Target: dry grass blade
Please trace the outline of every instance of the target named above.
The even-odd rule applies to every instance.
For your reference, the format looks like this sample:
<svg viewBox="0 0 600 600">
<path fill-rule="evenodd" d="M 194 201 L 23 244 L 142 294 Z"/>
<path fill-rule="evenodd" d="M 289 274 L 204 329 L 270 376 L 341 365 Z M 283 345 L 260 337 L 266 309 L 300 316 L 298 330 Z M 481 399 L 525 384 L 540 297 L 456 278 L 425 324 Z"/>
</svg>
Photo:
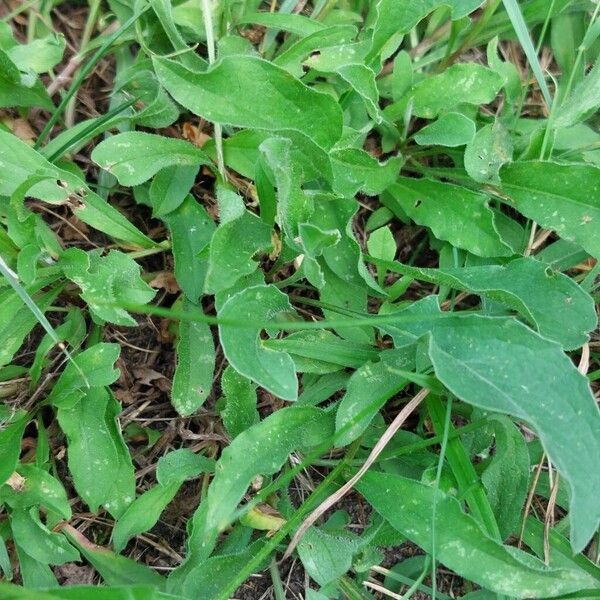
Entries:
<svg viewBox="0 0 600 600">
<path fill-rule="evenodd" d="M 322 515 L 344 497 L 362 477 L 379 456 L 389 442 L 407 419 L 429 393 L 429 389 L 423 388 L 399 413 L 392 422 L 372 450 L 365 462 L 359 470 L 347 483 L 321 503 L 304 521 L 300 526 L 294 535 L 284 555 L 283 560 L 290 556 L 305 533 L 319 518 Z"/>
</svg>

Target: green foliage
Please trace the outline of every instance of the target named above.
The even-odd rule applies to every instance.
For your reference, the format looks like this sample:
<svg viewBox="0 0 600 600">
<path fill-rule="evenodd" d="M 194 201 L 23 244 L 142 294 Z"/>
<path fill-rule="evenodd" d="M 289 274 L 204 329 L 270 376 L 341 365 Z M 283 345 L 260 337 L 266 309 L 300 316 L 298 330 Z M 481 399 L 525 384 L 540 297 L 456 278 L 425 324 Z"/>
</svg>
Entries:
<svg viewBox="0 0 600 600">
<path fill-rule="evenodd" d="M 93 0 L 77 9 L 87 19 L 82 29 L 71 27 L 72 2 L 20 2 L 0 23 L 0 465 L 0 597 L 17 599 L 220 600 L 248 595 L 252 575 L 267 570 L 278 600 L 287 594 L 279 568 L 285 546 L 311 583 L 302 595 L 313 600 L 371 597 L 375 581 L 400 598 L 419 592 L 447 600 L 447 579 L 435 576 L 440 564 L 463 582 L 465 598 L 595 598 L 600 590 L 598 559 L 600 441 L 598 323 L 600 136 L 597 131 L 600 81 L 600 5 L 580 0 L 410 0 L 245 1 Z M 60 586 L 77 561 L 94 569 L 97 586 Z M 414 556 L 383 571 L 379 567 L 407 540 Z M 305 522 L 316 507 L 334 508 L 349 486 L 343 510 Z"/>
</svg>

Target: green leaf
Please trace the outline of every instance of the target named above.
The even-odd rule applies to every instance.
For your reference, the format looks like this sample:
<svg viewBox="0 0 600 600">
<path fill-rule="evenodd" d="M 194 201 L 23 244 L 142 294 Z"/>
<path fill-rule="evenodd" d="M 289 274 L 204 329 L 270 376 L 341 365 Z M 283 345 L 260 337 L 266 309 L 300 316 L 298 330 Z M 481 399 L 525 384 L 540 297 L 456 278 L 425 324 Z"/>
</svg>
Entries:
<svg viewBox="0 0 600 600">
<path fill-rule="evenodd" d="M 80 560 L 79 553 L 65 538 L 62 534 L 53 532 L 41 522 L 38 507 L 28 509 L 17 508 L 12 510 L 10 518 L 11 527 L 14 539 L 21 549 L 34 559 L 44 564 L 61 565 L 65 563 Z"/>
<path fill-rule="evenodd" d="M 465 578 L 493 591 L 518 598 L 547 598 L 596 586 L 595 580 L 584 572 L 567 569 L 549 569 L 541 562 L 519 550 L 507 547 L 487 536 L 474 518 L 462 512 L 459 502 L 454 498 L 425 484 L 388 473 L 367 472 L 355 486 L 372 506 L 400 532 L 429 553 L 435 548 L 436 557 L 448 568 Z M 435 547 L 433 541 L 432 518 L 435 514 Z"/>
<path fill-rule="evenodd" d="M 361 191 L 368 195 L 375 196 L 382 192 L 394 182 L 399 172 L 403 159 L 399 157 L 393 157 L 382 163 L 363 150 L 356 148 L 345 148 L 339 150 L 335 150 L 330 153 L 334 179 L 333 188 L 336 193 L 348 198 L 354 196 L 357 192 Z"/>
<path fill-rule="evenodd" d="M 16 413 L 9 424 L 4 426 L 0 433 L 0 485 L 4 484 L 15 471 L 17 466 L 19 457 L 21 453 L 21 440 L 25 429 L 30 419 L 29 415 L 25 411 L 21 411 Z"/>
<path fill-rule="evenodd" d="M 419 130 L 414 136 L 416 144 L 423 145 L 437 145 L 449 147 L 455 147 L 468 144 L 473 138 L 476 132 L 476 128 L 475 124 L 471 119 L 460 113 L 452 112 L 442 114 L 436 121 Z"/>
<path fill-rule="evenodd" d="M 49 71 L 62 60 L 65 47 L 65 37 L 61 34 L 52 33 L 44 38 L 36 39 L 27 44 L 15 44 L 9 48 L 3 45 L 3 48 L 11 60 L 20 71 L 27 73 L 45 73 Z"/>
<path fill-rule="evenodd" d="M 234 285 L 238 279 L 255 271 L 258 266 L 255 256 L 261 251 L 266 251 L 272 249 L 271 228 L 260 218 L 246 210 L 240 216 L 221 224 L 214 233 L 210 245 L 208 265 L 205 287 L 211 293 L 216 293 Z"/>
<path fill-rule="evenodd" d="M 257 403 L 257 399 L 255 385 L 248 379 L 240 375 L 229 365 L 223 372 L 221 379 L 221 388 L 224 395 L 225 405 L 220 411 L 221 417 L 228 433 L 231 438 L 234 438 L 259 421 L 259 414 L 256 407 Z"/>
<path fill-rule="evenodd" d="M 495 450 L 491 461 L 481 476 L 481 480 L 485 488 L 503 539 L 507 538 L 518 529 L 528 490 L 530 462 L 527 446 L 522 434 L 509 418 L 499 415 L 492 415 L 487 418 L 494 428 L 495 434 Z"/>
<path fill-rule="evenodd" d="M 225 356 L 235 370 L 282 399 L 289 400 L 297 400 L 298 384 L 294 363 L 289 354 L 269 349 L 260 341 L 260 329 L 241 328 L 228 324 L 221 324 L 219 328 L 221 342 Z M 275 287 L 262 285 L 247 288 L 234 295 L 225 302 L 219 312 L 219 317 L 224 321 L 247 323 L 291 316 L 294 312 L 287 296 Z"/>
<path fill-rule="evenodd" d="M 589 340 L 589 333 L 597 327 L 597 320 L 593 299 L 568 276 L 553 271 L 545 264 L 531 258 L 524 257 L 510 262 L 505 265 L 491 265 L 461 268 L 439 269 L 430 269 L 413 267 L 396 262 L 374 261 L 379 265 L 412 278 L 465 291 L 471 291 L 483 297 L 503 304 L 520 313 L 544 336 L 559 343 L 566 349 L 576 349 Z"/>
<path fill-rule="evenodd" d="M 516 320 L 507 318 L 492 318 L 472 315 L 430 322 L 429 354 L 437 376 L 447 388 L 464 401 L 484 409 L 506 413 L 530 423 L 535 429 L 550 459 L 568 483 L 570 490 L 571 543 L 575 552 L 581 551 L 598 527 L 600 520 L 600 508 L 595 501 L 593 492 L 600 484 L 600 416 L 587 380 L 560 349 L 558 345 L 541 337 Z"/>
<path fill-rule="evenodd" d="M 215 474 L 205 498 L 194 516 L 190 547 L 191 555 L 188 560 L 187 568 L 207 558 L 214 547 L 219 533 L 227 527 L 234 516 L 236 508 L 250 484 L 258 474 L 269 475 L 276 473 L 293 450 L 306 450 L 323 442 L 332 434 L 332 421 L 330 416 L 318 409 L 310 407 L 289 407 L 278 410 L 261 422 L 240 433 L 222 453 L 216 467 Z"/>
<path fill-rule="evenodd" d="M 478 256 L 511 256 L 512 251 L 499 235 L 494 220 L 494 213 L 489 207 L 485 196 L 462 187 L 428 179 L 413 179 L 402 177 L 387 190 L 392 195 L 382 199 L 384 204 L 398 216 L 405 214 L 418 224 L 429 227 L 437 238 L 449 242 L 456 247 L 464 249 Z"/>
<path fill-rule="evenodd" d="M 161 485 L 166 486 L 176 482 L 182 482 L 186 480 L 196 478 L 201 472 L 214 473 L 215 469 L 215 461 L 200 454 L 195 453 L 187 448 L 181 448 L 170 452 L 160 457 L 157 464 L 156 473 L 157 480 Z"/>
<path fill-rule="evenodd" d="M 513 163 L 504 167 L 501 172 L 502 190 L 510 202 L 518 211 L 546 228 L 555 230 L 560 237 L 568 241 L 576 242 L 595 257 L 600 258 L 600 237 L 597 233 L 600 220 L 600 196 L 596 192 L 600 187 L 600 169 L 592 166 L 580 164 L 560 164 L 551 162 L 532 161 Z"/>
<path fill-rule="evenodd" d="M 166 59 L 154 58 L 153 62 L 159 79 L 175 100 L 196 114 L 212 122 L 227 124 L 235 126 L 272 131 L 294 130 L 303 133 L 325 149 L 331 148 L 342 135 L 342 115 L 338 103 L 329 95 L 312 90 L 284 70 L 262 59 L 246 56 L 231 56 L 224 58 L 205 73 L 191 72 L 178 63 Z M 233 80 L 237 89 L 244 91 L 239 95 L 230 93 Z"/>
<path fill-rule="evenodd" d="M 474 63 L 454 64 L 440 74 L 430 76 L 415 84 L 412 89 L 412 113 L 416 116 L 431 119 L 462 104 L 480 105 L 492 102 L 503 85 L 503 81 L 497 73 L 481 65 Z"/>
<path fill-rule="evenodd" d="M 156 485 L 133 501 L 118 520 L 112 532 L 113 545 L 116 552 L 121 552 L 125 547 L 130 539 L 141 533 L 150 530 L 158 521 L 162 512 L 171 501 L 179 489 L 181 482 L 174 482 L 167 485 Z"/>
<path fill-rule="evenodd" d="M 509 133 L 500 122 L 496 120 L 494 124 L 487 125 L 480 129 L 468 144 L 465 150 L 464 162 L 465 168 L 470 177 L 479 183 L 500 183 L 499 172 L 501 166 L 512 159 L 513 143 Z"/>
<path fill-rule="evenodd" d="M 414 348 L 399 349 L 383 351 L 380 356 L 380 360 L 376 362 L 368 362 L 355 371 L 348 382 L 346 388 L 346 392 L 339 405 L 336 415 L 336 428 L 338 432 L 352 424 L 347 430 L 336 438 L 336 446 L 341 447 L 349 444 L 363 433 L 385 402 L 406 387 L 411 382 L 403 376 L 402 371 L 412 371 L 414 367 Z"/>
<path fill-rule="evenodd" d="M 79 600 L 84 598 L 88 600 L 180 600 L 175 597 L 162 595 L 156 588 L 142 585 L 101 587 L 95 586 L 71 585 L 50 591 L 25 589 L 20 587 L 2 583 L 0 587 L 0 594 L 4 600 Z"/>
<path fill-rule="evenodd" d="M 335 535 L 317 527 L 311 527 L 302 538 L 296 549 L 304 567 L 310 577 L 320 585 L 324 586 L 339 578 L 351 568 L 353 555 L 357 550 L 357 544 L 347 536 Z"/>
<path fill-rule="evenodd" d="M 189 142 L 179 139 L 141 132 L 129 131 L 107 138 L 94 149 L 91 156 L 93 161 L 102 168 L 115 176 L 121 185 L 132 187 L 145 182 L 162 169 L 175 165 L 179 167 L 205 165 L 209 165 L 210 161 L 204 152 Z"/>
<path fill-rule="evenodd" d="M 206 257 L 199 255 L 207 246 L 216 229 L 215 225 L 203 206 L 199 203 L 189 194 L 184 201 L 177 209 L 162 217 L 169 230 L 172 242 L 172 250 L 175 263 L 175 277 L 186 297 L 193 302 L 197 302 L 203 292 L 205 279 L 208 267 Z"/>
<path fill-rule="evenodd" d="M 584 121 L 594 113 L 600 105 L 600 61 L 596 60 L 596 63 L 584 80 L 575 87 L 569 97 L 564 100 L 556 112 L 554 123 L 555 127 L 568 127 Z"/>
<path fill-rule="evenodd" d="M 152 300 L 156 292 L 140 277 L 140 268 L 132 258 L 117 250 L 111 250 L 106 256 L 102 256 L 102 249 L 86 252 L 77 248 L 70 248 L 61 255 L 60 264 L 66 277 L 82 288 L 81 296 L 87 303 L 95 320 L 107 321 L 120 325 L 135 326 L 138 322 L 126 312 L 119 304 L 130 305 L 146 304 Z"/>
<path fill-rule="evenodd" d="M 367 241 L 367 248 L 371 256 L 384 260 L 393 260 L 395 256 L 397 249 L 396 243 L 393 235 L 391 231 L 388 227 L 381 227 L 370 234 L 370 235 Z"/>
<path fill-rule="evenodd" d="M 162 169 L 158 171 L 151 184 L 149 190 L 149 199 L 152 206 L 154 216 L 161 217 L 175 210 L 184 202 L 190 191 L 194 183 L 199 170 L 197 166 L 181 166 L 177 164 Z"/>
<path fill-rule="evenodd" d="M 133 466 L 116 420 L 118 404 L 107 389 L 102 387 L 92 387 L 87 390 L 82 398 L 73 407 L 60 407 L 57 415 L 60 426 L 67 438 L 68 446 L 68 464 L 76 491 L 94 513 L 101 504 L 115 517 L 119 517 L 133 500 L 135 493 L 135 480 Z"/>
<path fill-rule="evenodd" d="M 21 74 L 6 52 L 0 50 L 0 107 L 39 107 L 48 110 L 54 110 L 54 106 L 45 88 L 39 80 L 29 81 L 27 76 Z"/>
<path fill-rule="evenodd" d="M 188 416 L 194 413 L 204 402 L 212 390 L 215 356 L 214 342 L 210 328 L 207 324 L 199 321 L 183 321 L 179 322 L 176 347 L 177 364 L 172 384 L 171 395 L 172 404 L 179 414 L 183 416 Z M 184 300 L 183 307 L 183 312 L 198 311 L 200 307 Z"/>
</svg>

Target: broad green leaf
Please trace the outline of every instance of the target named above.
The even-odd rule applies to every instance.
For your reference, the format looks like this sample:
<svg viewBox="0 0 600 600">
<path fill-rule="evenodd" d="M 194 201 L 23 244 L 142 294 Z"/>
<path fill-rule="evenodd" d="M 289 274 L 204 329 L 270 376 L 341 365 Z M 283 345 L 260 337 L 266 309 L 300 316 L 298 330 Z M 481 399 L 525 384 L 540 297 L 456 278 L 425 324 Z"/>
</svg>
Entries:
<svg viewBox="0 0 600 600">
<path fill-rule="evenodd" d="M 471 119 L 460 113 L 452 112 L 443 114 L 435 121 L 419 130 L 414 136 L 416 144 L 423 145 L 437 145 L 449 147 L 456 147 L 468 144 L 473 138 L 476 132 L 476 128 L 475 124 Z"/>
<path fill-rule="evenodd" d="M 568 241 L 577 243 L 594 256 L 600 258 L 600 237 L 598 233 L 598 224 L 600 220 L 600 196 L 596 193 L 600 188 L 600 169 L 589 165 L 530 161 L 513 163 L 504 167 L 501 171 L 502 191 L 507 197 L 511 205 L 524 215 L 546 228 L 555 230 L 560 237 Z"/>
<path fill-rule="evenodd" d="M 445 269 L 430 269 L 414 267 L 395 262 L 374 261 L 379 265 L 412 278 L 465 291 L 471 291 L 483 297 L 503 304 L 517 311 L 536 327 L 540 334 L 559 343 L 566 349 L 574 349 L 579 347 L 589 339 L 589 333 L 597 327 L 597 319 L 593 300 L 585 291 L 570 278 L 560 273 L 552 271 L 547 265 L 531 258 L 522 257 L 507 264 Z"/>
<path fill-rule="evenodd" d="M 379 92 L 376 84 L 375 73 L 372 69 L 365 65 L 360 64 L 348 64 L 337 69 L 337 73 L 347 82 L 356 93 L 362 97 L 365 104 L 367 112 L 372 120 L 379 125 L 383 122 L 383 117 L 379 105 Z"/>
<path fill-rule="evenodd" d="M 440 6 L 449 6 L 452 10 L 452 19 L 458 19 L 464 17 L 481 5 L 484 0 L 413 0 L 407 3 L 394 0 L 380 0 L 377 4 L 377 17 L 373 27 L 372 49 L 370 55 L 372 57 L 378 54 L 386 43 L 393 36 L 407 33 L 425 17 L 431 12 Z"/>
<path fill-rule="evenodd" d="M 481 480 L 487 491 L 487 495 L 495 515 L 502 538 L 505 539 L 518 529 L 528 490 L 530 461 L 527 446 L 522 434 L 509 418 L 500 415 L 492 415 L 487 418 L 495 430 L 495 447 L 492 459 L 481 476 Z"/>
<path fill-rule="evenodd" d="M 206 559 L 214 547 L 218 534 L 227 527 L 234 516 L 236 508 L 253 479 L 259 474 L 268 475 L 276 473 L 293 450 L 306 450 L 323 442 L 332 434 L 332 420 L 330 416 L 318 409 L 310 407 L 289 407 L 278 410 L 261 422 L 240 433 L 223 451 L 217 464 L 214 478 L 209 487 L 206 495 L 194 517 L 192 535 L 190 540 L 191 564 Z"/>
<path fill-rule="evenodd" d="M 536 431 L 548 456 L 568 483 L 570 490 L 571 543 L 574 551 L 580 552 L 597 529 L 600 521 L 600 508 L 595 501 L 594 491 L 600 484 L 600 414 L 586 379 L 556 344 L 541 337 L 514 319 L 473 316 L 434 320 L 429 343 L 429 352 L 437 377 L 450 391 L 463 400 L 486 410 L 505 412 L 532 425 Z M 419 327 L 427 327 L 425 322 Z"/>
<path fill-rule="evenodd" d="M 348 537 L 334 534 L 317 527 L 311 527 L 302 538 L 297 548 L 298 555 L 309 576 L 320 585 L 324 586 L 340 577 L 351 568 L 353 555 L 357 550 L 356 542 Z"/>
<path fill-rule="evenodd" d="M 24 478 L 23 487 L 6 500 L 9 505 L 21 508 L 27 508 L 40 505 L 55 512 L 68 521 L 72 515 L 71 508 L 64 488 L 60 481 L 42 469 L 30 464 L 23 464 L 18 469 L 18 473 Z"/>
<path fill-rule="evenodd" d="M 239 328 L 232 324 L 221 324 L 219 328 L 221 342 L 225 356 L 235 370 L 282 399 L 297 400 L 298 386 L 294 362 L 286 352 L 275 351 L 265 347 L 260 338 L 260 329 Z M 219 312 L 219 317 L 224 321 L 247 323 L 269 319 L 292 317 L 294 312 L 287 296 L 275 287 L 262 285 L 247 288 L 231 297 L 224 303 Z"/>
<path fill-rule="evenodd" d="M 88 388 L 108 386 L 115 382 L 121 373 L 113 367 L 120 354 L 120 346 L 115 343 L 97 343 L 76 355 L 67 365 L 59 378 L 54 385 L 45 402 L 59 408 L 72 406 L 84 396 Z"/>
<path fill-rule="evenodd" d="M 175 265 L 175 276 L 179 285 L 187 298 L 193 302 L 197 302 L 203 292 L 205 279 L 208 266 L 205 256 L 200 254 L 207 246 L 216 229 L 215 225 L 203 206 L 196 201 L 192 196 L 188 195 L 184 201 L 177 209 L 162 217 L 169 230 L 172 243 L 172 249 Z"/>
<path fill-rule="evenodd" d="M 173 379 L 171 393 L 171 400 L 174 407 L 180 415 L 188 416 L 194 413 L 204 402 L 209 395 L 212 389 L 215 360 L 215 349 L 210 327 L 205 323 L 198 321 L 183 321 L 179 321 L 176 348 L 177 364 Z M 188 301 L 183 302 L 183 312 L 193 310 L 198 311 L 200 307 Z"/>
<path fill-rule="evenodd" d="M 91 156 L 93 161 L 102 168 L 115 176 L 122 185 L 131 187 L 145 182 L 162 169 L 175 165 L 179 167 L 190 166 L 207 165 L 211 163 L 203 151 L 187 141 L 143 132 L 129 131 L 107 138 L 94 149 Z"/>
<path fill-rule="evenodd" d="M 18 558 L 20 573 L 24 587 L 30 589 L 37 589 L 44 588 L 46 589 L 58 587 L 58 582 L 53 572 L 47 563 L 38 561 L 29 556 L 18 544 L 15 544 L 16 554 Z"/>
<path fill-rule="evenodd" d="M 480 129 L 466 147 L 464 158 L 464 165 L 467 172 L 475 181 L 482 183 L 501 183 L 498 174 L 501 166 L 512 159 L 513 143 L 509 133 L 500 122 L 496 120 L 495 124 L 489 124 Z"/>
<path fill-rule="evenodd" d="M 345 148 L 338 150 L 334 150 L 330 154 L 334 180 L 332 189 L 337 193 L 348 198 L 354 196 L 357 192 L 361 191 L 368 195 L 375 196 L 382 192 L 394 182 L 399 172 L 403 159 L 399 157 L 393 157 L 382 163 L 363 150 L 356 148 Z"/>
<path fill-rule="evenodd" d="M 125 547 L 130 539 L 141 533 L 150 530 L 158 521 L 162 512 L 171 501 L 179 489 L 181 482 L 174 482 L 167 485 L 158 484 L 147 491 L 133 501 L 118 520 L 112 532 L 112 540 L 115 551 L 120 553 Z"/>
<path fill-rule="evenodd" d="M 23 300 L 10 288 L 0 292 L 0 337 L 3 341 L 0 350 L 0 367 L 8 364 L 22 345 L 26 337 L 38 323 L 35 315 L 26 307 Z M 24 289 L 30 295 L 39 309 L 43 312 L 47 310 L 59 294 L 61 288 L 53 288 L 45 292 L 40 291 L 43 285 L 36 283 Z"/>
<path fill-rule="evenodd" d="M 485 196 L 462 187 L 428 179 L 413 179 L 402 177 L 388 189 L 391 195 L 382 199 L 384 204 L 398 216 L 407 215 L 418 224 L 429 227 L 437 238 L 449 242 L 456 247 L 464 249 L 478 256 L 511 256 L 512 251 L 499 235 L 494 220 L 494 213 L 489 207 Z"/>
<path fill-rule="evenodd" d="M 81 296 L 87 303 L 95 320 L 107 321 L 120 325 L 136 326 L 137 321 L 118 305 L 143 304 L 150 302 L 156 293 L 140 276 L 140 268 L 132 258 L 117 250 L 112 250 L 104 257 L 101 249 L 85 252 L 78 248 L 70 248 L 61 255 L 60 265 L 66 277 L 82 288 Z"/>
<path fill-rule="evenodd" d="M 160 58 L 153 59 L 156 72 L 162 83 L 175 100 L 196 114 L 210 121 L 242 127 L 272 131 L 295 130 L 303 133 L 325 149 L 331 148 L 341 136 L 342 121 L 341 110 L 335 100 L 327 94 L 318 92 L 306 86 L 283 69 L 261 59 L 247 56 L 225 57 L 205 73 L 195 73 L 172 61 Z M 232 81 L 242 94 L 232 94 Z"/>
<path fill-rule="evenodd" d="M 13 509 L 10 516 L 10 523 L 14 539 L 21 549 L 34 559 L 45 564 L 59 565 L 80 559 L 78 552 L 65 538 L 62 534 L 53 532 L 40 521 L 39 509 L 35 507 L 30 509 L 18 508 Z"/>
<path fill-rule="evenodd" d="M 11 60 L 20 71 L 27 73 L 45 73 L 49 71 L 62 60 L 65 47 L 65 37 L 61 34 L 53 33 L 45 37 L 36 39 L 27 44 L 16 44 L 9 48 L 5 46 L 3 48 Z"/>
<path fill-rule="evenodd" d="M 11 561 L 6 545 L 4 538 L 0 535 L 0 570 L 3 576 L 6 581 L 12 581 L 14 573 L 13 572 Z"/>
<path fill-rule="evenodd" d="M 376 258 L 389 261 L 394 259 L 397 249 L 396 243 L 392 231 L 387 227 L 381 227 L 371 233 L 367 241 L 367 248 L 370 255 Z"/>
<path fill-rule="evenodd" d="M 102 387 L 93 387 L 86 390 L 85 395 L 72 407 L 59 408 L 57 416 L 61 428 L 67 437 L 68 449 L 68 464 L 76 491 L 94 513 L 101 504 L 115 517 L 119 517 L 133 500 L 135 493 L 135 481 L 132 463 L 116 422 L 115 406 L 119 406 L 107 389 Z"/>
<path fill-rule="evenodd" d="M 225 405 L 220 411 L 221 417 L 228 433 L 231 438 L 234 438 L 259 421 L 259 414 L 256 407 L 257 403 L 257 398 L 255 386 L 250 380 L 236 372 L 230 365 L 223 372 L 221 379 L 221 387 L 224 397 Z"/>
<path fill-rule="evenodd" d="M 59 589 L 52 589 L 52 591 L 25 589 L 17 586 L 0 583 L 0 596 L 5 600 L 79 600 L 85 598 L 85 600 L 180 600 L 176 597 L 163 595 L 154 587 L 141 585 L 123 586 L 106 588 L 95 586 L 73 585 L 66 586 Z"/>
<path fill-rule="evenodd" d="M 305 36 L 321 30 L 325 29 L 326 25 L 314 19 L 309 18 L 301 14 L 286 14 L 279 12 L 256 12 L 244 14 L 237 22 L 241 24 L 249 24 L 253 23 L 289 32 L 301 36 Z"/>
<path fill-rule="evenodd" d="M 411 382 L 400 372 L 414 370 L 414 348 L 387 350 L 381 353 L 380 360 L 367 362 L 353 373 L 346 386 L 346 392 L 339 405 L 336 415 L 336 431 L 353 424 L 336 439 L 336 446 L 341 447 L 349 444 L 363 433 L 385 402 L 406 387 Z M 363 415 L 357 420 L 358 414 Z M 368 407 L 368 413 L 363 413 Z"/>
<path fill-rule="evenodd" d="M 442 73 L 430 76 L 420 81 L 414 85 L 410 93 L 412 97 L 412 111 L 415 116 L 431 119 L 446 111 L 452 110 L 461 104 L 482 105 L 493 101 L 503 85 L 501 77 L 493 71 L 481 65 L 474 63 L 465 63 L 452 65 Z"/>
<path fill-rule="evenodd" d="M 199 168 L 194 165 L 188 166 L 176 164 L 162 169 L 158 171 L 151 184 L 149 190 L 149 198 L 153 211 L 153 215 L 159 218 L 175 210 L 184 202 L 190 191 L 195 181 Z"/>
<path fill-rule="evenodd" d="M 241 216 L 221 224 L 215 232 L 210 243 L 208 266 L 205 287 L 212 294 L 231 287 L 240 278 L 251 273 L 258 268 L 258 264 L 255 258 L 259 252 L 272 250 L 271 229 L 265 221 L 245 209 Z"/>
<path fill-rule="evenodd" d="M 47 110 L 54 110 L 54 106 L 45 88 L 39 80 L 29 81 L 27 76 L 21 74 L 6 52 L 0 49 L 0 107 L 40 107 Z"/>
<path fill-rule="evenodd" d="M 0 485 L 5 483 L 15 471 L 17 467 L 19 457 L 21 453 L 21 440 L 25 429 L 30 419 L 29 415 L 24 411 L 20 411 L 14 415 L 9 424 L 3 426 L 3 428 L 0 432 Z"/>
<path fill-rule="evenodd" d="M 435 548 L 436 557 L 447 567 L 463 577 L 495 592 L 518 598 L 547 598 L 596 586 L 595 580 L 586 573 L 568 569 L 549 569 L 541 562 L 519 550 L 505 546 L 487 536 L 477 521 L 462 511 L 461 506 L 455 498 L 422 483 L 387 473 L 367 472 L 356 486 L 358 490 L 379 513 L 396 529 L 429 553 Z M 435 514 L 435 546 L 433 542 L 432 518 Z"/>
<path fill-rule="evenodd" d="M 197 454 L 187 448 L 180 448 L 180 449 L 172 451 L 159 458 L 156 470 L 156 478 L 160 485 L 167 486 L 173 483 L 180 483 L 186 480 L 196 478 L 201 472 L 214 473 L 215 469 L 215 461 L 206 457 L 201 454 Z"/>
</svg>

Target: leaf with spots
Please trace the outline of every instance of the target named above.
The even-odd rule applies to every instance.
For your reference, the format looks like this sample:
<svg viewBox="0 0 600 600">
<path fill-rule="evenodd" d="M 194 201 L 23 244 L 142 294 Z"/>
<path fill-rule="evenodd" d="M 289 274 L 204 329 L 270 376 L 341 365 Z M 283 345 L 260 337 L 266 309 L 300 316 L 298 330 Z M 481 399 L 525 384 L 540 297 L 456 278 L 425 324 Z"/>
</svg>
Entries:
<svg viewBox="0 0 600 600">
<path fill-rule="evenodd" d="M 515 162 L 504 167 L 499 174 L 502 182 L 501 189 L 511 206 L 543 227 L 554 230 L 564 240 L 577 243 L 595 257 L 600 259 L 600 237 L 598 233 L 600 224 L 600 169 L 594 166 L 581 164 L 563 164 L 539 161 Z"/>
<path fill-rule="evenodd" d="M 176 347 L 177 363 L 172 385 L 171 398 L 174 407 L 181 416 L 188 416 L 195 412 L 204 402 L 209 395 L 212 389 L 215 360 L 215 347 L 210 327 L 205 323 L 198 321 L 189 321 L 183 320 L 179 322 Z M 202 308 L 184 299 L 183 304 L 183 312 L 196 312 Z"/>
<path fill-rule="evenodd" d="M 389 473 L 367 472 L 355 486 L 358 490 L 376 510 L 397 530 L 430 554 L 435 548 L 436 558 L 444 565 L 463 577 L 497 593 L 517 598 L 547 598 L 597 587 L 595 578 L 581 570 L 548 568 L 544 563 L 515 548 L 506 546 L 489 537 L 473 517 L 463 512 L 457 499 L 426 484 Z"/>
<path fill-rule="evenodd" d="M 534 259 L 522 257 L 503 265 L 491 265 L 461 268 L 433 269 L 414 267 L 397 262 L 373 260 L 379 266 L 415 279 L 479 294 L 486 299 L 501 303 L 519 313 L 538 330 L 541 335 L 559 343 L 566 349 L 576 349 L 589 340 L 589 334 L 598 326 L 593 298 L 570 278 L 563 274 L 552 270 L 545 264 Z"/>
<path fill-rule="evenodd" d="M 449 242 L 456 247 L 464 249 L 478 256 L 488 257 L 509 256 L 513 253 L 511 249 L 502 239 L 496 226 L 494 212 L 490 209 L 486 196 L 463 187 L 428 179 L 415 179 L 400 177 L 388 190 L 389 194 L 382 198 L 384 204 L 400 218 L 408 216 L 416 223 L 430 228 L 436 238 Z"/>
<path fill-rule="evenodd" d="M 237 371 L 280 398 L 287 400 L 297 400 L 298 384 L 294 362 L 288 353 L 267 348 L 260 339 L 260 328 L 252 329 L 245 327 L 236 327 L 236 323 L 245 324 L 259 321 L 295 318 L 295 313 L 286 295 L 273 286 L 260 285 L 247 288 L 234 295 L 225 302 L 219 312 L 219 317 L 225 322 L 219 326 L 220 337 L 224 353 L 231 366 Z"/>
<path fill-rule="evenodd" d="M 136 131 L 130 131 L 111 136 L 99 144 L 92 153 L 92 158 L 100 167 L 113 174 L 118 180 L 121 185 L 130 187 L 142 184 L 163 169 L 173 166 L 184 167 L 192 167 L 202 165 L 208 165 L 212 162 L 203 151 L 192 144 L 184 140 Z"/>
</svg>

